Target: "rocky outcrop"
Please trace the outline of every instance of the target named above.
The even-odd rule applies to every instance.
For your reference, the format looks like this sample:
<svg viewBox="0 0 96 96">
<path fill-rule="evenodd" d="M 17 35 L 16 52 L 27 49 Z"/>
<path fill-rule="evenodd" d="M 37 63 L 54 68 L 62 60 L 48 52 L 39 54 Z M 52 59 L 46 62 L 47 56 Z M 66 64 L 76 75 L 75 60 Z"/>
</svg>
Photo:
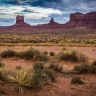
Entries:
<svg viewBox="0 0 96 96">
<path fill-rule="evenodd" d="M 73 28 L 79 27 L 90 28 L 96 28 L 96 12 L 92 12 L 85 14 L 81 14 L 83 13 L 75 12 L 77 13 L 70 14 L 70 18 L 69 22 L 68 22 L 65 24 L 60 24 L 54 21 L 54 18 L 51 18 L 50 22 L 47 24 L 43 24 L 39 26 L 33 26 L 35 27 L 28 25 L 30 24 L 25 23 L 24 20 L 24 16 L 21 16 L 17 15 L 16 19 L 16 23 L 11 27 L 15 27 L 13 28 L 18 27 L 21 28 L 19 27 L 27 28 L 25 27 L 32 28 L 39 29 L 37 28 L 42 29 L 48 29 L 46 30 L 54 29 L 58 29 L 61 28 L 66 29 L 70 28 L 68 29 Z"/>
<path fill-rule="evenodd" d="M 54 28 L 58 29 L 59 28 L 63 28 L 64 27 L 63 24 L 60 24 L 54 21 L 54 17 L 53 19 L 52 17 L 48 24 L 43 24 L 42 27 L 50 28 Z"/>
<path fill-rule="evenodd" d="M 32 32 L 57 32 L 55 31 L 59 32 L 63 32 L 67 30 L 71 29 L 75 30 L 74 29 L 78 30 L 85 29 L 83 30 L 90 29 L 96 29 L 96 12 L 91 12 L 86 14 L 82 14 L 82 13 L 77 12 L 73 14 L 70 14 L 70 18 L 69 22 L 68 22 L 65 24 L 60 24 L 54 21 L 54 18 L 50 18 L 52 19 L 48 22 L 50 23 L 38 25 L 36 26 L 32 26 L 28 24 L 24 21 L 24 16 L 21 16 L 17 15 L 16 18 L 16 23 L 13 25 L 9 27 L 2 27 L 1 26 L 0 31 L 4 32 L 2 31 L 6 32 L 8 30 L 9 30 L 8 32 L 22 32 L 20 31 L 25 32 L 29 32 L 27 31 Z"/>
<path fill-rule="evenodd" d="M 16 23 L 11 27 L 30 27 L 30 25 L 24 22 L 24 16 L 17 15 L 16 18 Z"/>
<path fill-rule="evenodd" d="M 68 23 L 66 23 L 67 27 L 70 28 L 80 27 L 91 28 L 96 28 L 96 12 L 92 12 L 85 14 L 84 14 L 77 12 L 78 13 L 70 14 L 70 19 Z"/>
</svg>

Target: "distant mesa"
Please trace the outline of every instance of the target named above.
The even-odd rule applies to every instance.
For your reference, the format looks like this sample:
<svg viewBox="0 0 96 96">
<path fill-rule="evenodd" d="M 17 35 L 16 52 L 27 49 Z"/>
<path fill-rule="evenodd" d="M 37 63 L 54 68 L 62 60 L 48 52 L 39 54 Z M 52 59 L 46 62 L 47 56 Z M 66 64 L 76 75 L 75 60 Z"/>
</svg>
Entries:
<svg viewBox="0 0 96 96">
<path fill-rule="evenodd" d="M 16 18 L 16 23 L 11 27 L 30 27 L 30 25 L 24 22 L 24 16 L 17 15 Z"/>
<path fill-rule="evenodd" d="M 96 28 L 96 12 L 92 12 L 85 14 L 81 14 L 83 13 L 75 12 L 77 13 L 70 14 L 70 20 L 65 24 L 60 24 L 54 21 L 54 17 L 53 19 L 52 17 L 48 24 L 42 24 L 38 27 L 38 25 L 33 27 L 38 28 L 41 28 L 39 27 L 44 28 L 44 27 L 47 28 L 52 28 L 50 29 L 54 28 L 58 29 L 56 28 L 62 28 L 66 29 L 69 28 L 67 29 L 72 28 L 80 27 L 91 28 Z M 21 16 L 17 15 L 16 18 L 16 23 L 11 27 L 32 27 L 32 26 L 24 22 L 24 16 Z"/>
<path fill-rule="evenodd" d="M 66 25 L 70 28 L 81 27 L 92 28 L 96 28 L 96 12 L 91 12 L 86 14 L 82 14 L 82 13 L 77 12 L 73 14 L 70 14 L 70 18 L 69 23 L 68 21 Z"/>
<path fill-rule="evenodd" d="M 24 20 L 24 16 L 17 15 L 16 18 L 16 23 L 13 25 L 9 27 L 5 27 L 7 28 L 4 27 L 0 27 L 0 31 L 1 29 L 3 30 L 5 28 L 6 30 L 9 29 L 9 32 L 11 30 L 15 31 L 13 30 L 18 31 L 18 30 L 20 31 L 24 31 L 24 30 L 28 31 L 37 32 L 42 31 L 46 32 L 49 31 L 50 33 L 50 30 L 54 31 L 54 32 L 59 30 L 62 31 L 63 31 L 67 29 L 81 28 L 96 29 L 96 12 L 91 12 L 86 14 L 82 14 L 82 13 L 77 12 L 75 13 L 70 14 L 70 18 L 68 22 L 64 24 L 60 24 L 54 21 L 54 18 L 50 18 L 52 19 L 48 22 L 50 23 L 44 24 L 42 24 L 34 26 L 31 25 L 26 23 Z"/>
</svg>

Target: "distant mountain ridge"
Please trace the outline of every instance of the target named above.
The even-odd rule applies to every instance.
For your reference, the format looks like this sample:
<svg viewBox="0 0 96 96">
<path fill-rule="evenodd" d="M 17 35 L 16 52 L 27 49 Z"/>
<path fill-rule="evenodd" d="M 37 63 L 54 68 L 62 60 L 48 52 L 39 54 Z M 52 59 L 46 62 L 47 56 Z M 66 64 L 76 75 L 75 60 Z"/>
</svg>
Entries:
<svg viewBox="0 0 96 96">
<path fill-rule="evenodd" d="M 54 17 L 53 19 L 52 17 L 48 24 L 42 24 L 34 26 L 31 25 L 26 23 L 24 20 L 24 16 L 21 16 L 17 15 L 16 18 L 16 23 L 14 25 L 4 28 L 6 27 L 2 27 L 2 29 L 0 26 L 0 30 L 1 28 L 3 32 L 3 30 L 6 31 L 26 31 L 37 32 L 41 31 L 40 32 L 42 31 L 47 32 L 56 31 L 60 31 L 58 30 L 63 31 L 69 29 L 75 28 L 76 29 L 80 28 L 80 29 L 84 28 L 89 29 L 96 29 L 96 12 L 92 12 L 85 14 L 81 14 L 83 13 L 75 12 L 77 13 L 70 14 L 70 18 L 68 22 L 64 24 L 60 24 L 54 21 Z"/>
</svg>

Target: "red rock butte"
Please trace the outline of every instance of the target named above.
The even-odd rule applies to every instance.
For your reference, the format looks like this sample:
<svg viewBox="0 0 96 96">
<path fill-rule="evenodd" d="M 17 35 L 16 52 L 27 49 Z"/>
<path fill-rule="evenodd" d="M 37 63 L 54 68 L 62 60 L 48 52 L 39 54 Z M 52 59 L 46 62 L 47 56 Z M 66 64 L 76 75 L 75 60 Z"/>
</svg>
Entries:
<svg viewBox="0 0 96 96">
<path fill-rule="evenodd" d="M 30 25 L 24 22 L 24 16 L 21 16 L 17 15 L 16 18 L 16 23 L 11 27 L 29 27 Z"/>
<path fill-rule="evenodd" d="M 75 12 L 77 13 L 70 14 L 70 18 L 69 22 L 68 22 L 65 24 L 60 24 L 54 21 L 54 18 L 51 18 L 50 22 L 47 24 L 43 24 L 39 26 L 32 26 L 36 28 L 41 28 L 39 27 L 44 28 L 44 27 L 51 28 L 70 28 L 81 27 L 92 28 L 96 28 L 96 12 L 92 12 L 85 14 L 81 14 L 83 13 Z M 24 16 L 21 16 L 17 15 L 16 19 L 16 23 L 11 27 L 33 27 L 28 24 L 24 22 Z"/>
<path fill-rule="evenodd" d="M 54 21 L 54 18 L 50 18 L 52 19 L 48 22 L 50 23 L 44 24 L 33 26 L 31 25 L 26 23 L 24 20 L 24 16 L 21 16 L 17 15 L 16 18 L 16 23 L 14 25 L 10 26 L 9 27 L 4 29 L 5 28 L 1 28 L 2 30 L 3 32 L 3 30 L 6 31 L 6 30 L 13 31 L 26 31 L 37 32 L 41 31 L 48 32 L 52 31 L 56 32 L 54 31 L 60 31 L 58 30 L 62 31 L 63 29 L 63 31 L 67 29 L 78 28 L 85 28 L 92 29 L 96 29 L 96 12 L 92 12 L 85 14 L 81 14 L 83 13 L 75 12 L 77 13 L 70 14 L 70 18 L 68 22 L 64 24 L 60 24 Z"/>
</svg>

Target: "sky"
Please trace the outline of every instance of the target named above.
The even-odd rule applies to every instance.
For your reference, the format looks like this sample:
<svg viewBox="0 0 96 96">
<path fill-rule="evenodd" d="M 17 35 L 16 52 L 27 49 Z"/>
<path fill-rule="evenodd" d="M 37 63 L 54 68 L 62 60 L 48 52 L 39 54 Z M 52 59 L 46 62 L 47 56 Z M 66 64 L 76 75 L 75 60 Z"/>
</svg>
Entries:
<svg viewBox="0 0 96 96">
<path fill-rule="evenodd" d="M 31 25 L 43 24 L 48 23 L 51 17 L 54 17 L 54 20 L 59 23 L 63 24 L 69 21 L 69 18 L 71 13 L 79 12 L 85 14 L 92 11 L 96 11 L 96 0 L 0 0 L 0 26 L 9 26 L 15 24 L 16 20 L 15 19 L 17 15 L 21 15 L 21 16 L 23 15 L 25 19 L 25 22 L 29 23 Z"/>
</svg>

